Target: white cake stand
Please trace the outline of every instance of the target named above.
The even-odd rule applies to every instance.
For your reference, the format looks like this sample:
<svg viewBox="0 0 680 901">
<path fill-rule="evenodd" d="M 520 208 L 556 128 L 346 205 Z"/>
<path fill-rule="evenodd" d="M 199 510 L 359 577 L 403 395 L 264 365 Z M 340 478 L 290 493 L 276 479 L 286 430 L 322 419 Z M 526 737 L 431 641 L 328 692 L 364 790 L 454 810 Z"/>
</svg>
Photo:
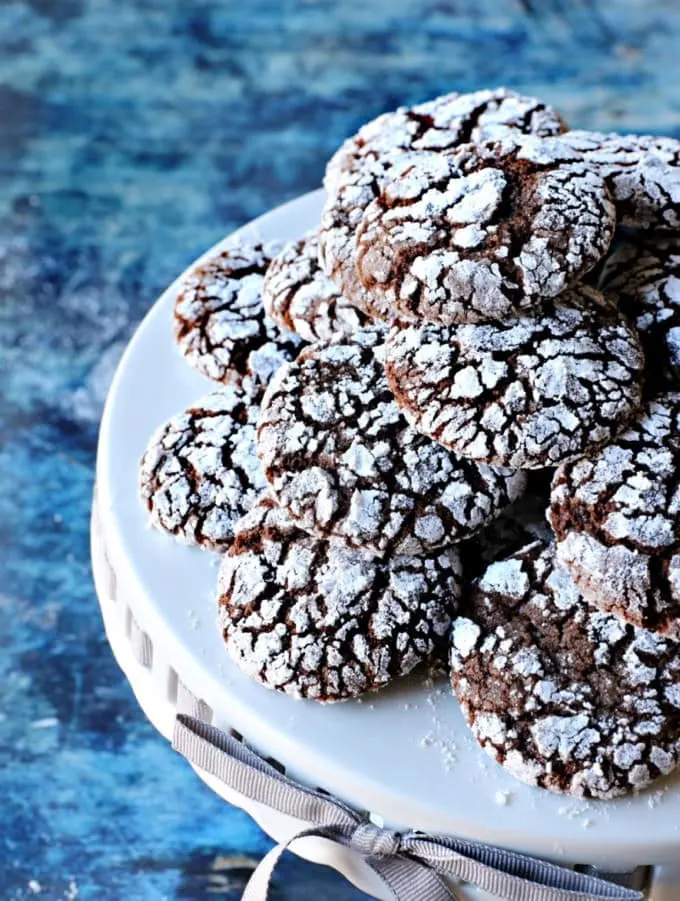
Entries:
<svg viewBox="0 0 680 901">
<path fill-rule="evenodd" d="M 191 712 L 225 730 L 236 730 L 259 752 L 280 762 L 292 778 L 329 791 L 382 824 L 477 839 L 572 865 L 593 865 L 604 871 L 631 871 L 640 866 L 654 866 L 649 899 L 668 901 L 680 900 L 680 778 L 670 779 L 635 797 L 609 802 L 580 802 L 519 784 L 477 748 L 444 681 L 433 685 L 422 674 L 403 680 L 375 696 L 331 706 L 296 700 L 265 689 L 242 674 L 227 657 L 216 624 L 215 591 L 218 557 L 180 544 L 149 527 L 137 494 L 138 462 L 153 429 L 215 386 L 186 366 L 173 344 L 171 316 L 177 282 L 158 300 L 132 339 L 113 381 L 101 426 L 92 535 L 95 580 L 110 644 L 148 718 L 166 738 L 170 738 L 176 712 Z M 302 197 L 261 217 L 242 232 L 266 240 L 295 238 L 317 223 L 324 196 L 320 191 Z M 366 892 L 385 898 L 374 874 L 354 853 L 321 839 L 303 839 L 293 849 L 304 857 L 334 866 Z M 300 830 L 300 824 L 235 794 L 203 772 L 198 774 L 225 799 L 247 810 L 271 836 L 280 841 Z M 481 893 L 470 891 L 465 897 L 481 899 Z"/>
</svg>

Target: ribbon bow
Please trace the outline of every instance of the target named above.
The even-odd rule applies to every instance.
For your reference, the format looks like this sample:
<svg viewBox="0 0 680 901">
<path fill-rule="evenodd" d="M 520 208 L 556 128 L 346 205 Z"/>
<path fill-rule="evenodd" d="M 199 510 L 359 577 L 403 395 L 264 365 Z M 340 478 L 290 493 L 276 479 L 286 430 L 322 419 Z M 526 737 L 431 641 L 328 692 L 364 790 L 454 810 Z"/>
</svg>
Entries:
<svg viewBox="0 0 680 901">
<path fill-rule="evenodd" d="M 248 883 L 242 901 L 266 901 L 272 874 L 279 859 L 288 846 L 299 837 L 319 837 L 331 840 L 357 851 L 382 880 L 394 901 L 457 901 L 457 894 L 445 877 L 466 882 L 507 901 L 643 901 L 640 893 L 591 876 L 579 873 L 524 855 L 472 841 L 412 831 L 401 832 L 380 828 L 334 797 L 293 782 L 241 742 L 229 735 L 195 718 L 179 714 L 176 719 L 172 746 L 193 764 L 209 773 L 240 794 L 311 825 L 284 843 L 273 848 L 261 862 Z"/>
</svg>

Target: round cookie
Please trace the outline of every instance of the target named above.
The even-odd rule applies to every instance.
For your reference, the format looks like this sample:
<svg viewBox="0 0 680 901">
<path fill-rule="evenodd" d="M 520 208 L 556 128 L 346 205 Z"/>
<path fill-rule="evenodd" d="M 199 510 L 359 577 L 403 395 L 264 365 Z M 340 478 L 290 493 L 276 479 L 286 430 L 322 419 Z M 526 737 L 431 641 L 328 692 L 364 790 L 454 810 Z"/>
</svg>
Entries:
<svg viewBox="0 0 680 901">
<path fill-rule="evenodd" d="M 622 135 L 583 131 L 571 131 L 561 136 L 560 141 L 582 157 L 588 166 L 599 173 L 606 181 L 616 205 L 619 224 L 627 227 L 666 230 L 680 230 L 680 141 L 672 138 L 644 135 Z"/>
<path fill-rule="evenodd" d="M 180 287 L 174 309 L 175 335 L 180 351 L 193 368 L 215 381 L 260 392 L 280 365 L 295 357 L 301 344 L 300 338 L 292 333 L 283 331 L 265 314 L 261 294 L 264 274 L 279 246 L 242 242 L 220 252 L 191 271 Z"/>
<path fill-rule="evenodd" d="M 355 233 L 366 208 L 381 191 L 393 165 L 403 160 L 404 155 L 437 154 L 454 149 L 468 142 L 496 138 L 510 130 L 542 136 L 558 134 L 566 129 L 565 124 L 557 112 L 536 99 L 502 88 L 465 94 L 451 93 L 411 108 L 403 108 L 382 115 L 362 127 L 356 135 L 346 141 L 328 163 L 324 182 L 328 195 L 322 218 L 320 233 L 320 260 L 322 266 L 348 299 L 369 316 L 379 319 L 389 319 L 390 309 L 383 299 L 364 289 L 356 274 Z"/>
<path fill-rule="evenodd" d="M 363 286 L 396 314 L 446 324 L 507 319 L 540 306 L 544 299 L 554 297 L 594 267 L 605 253 L 615 230 L 615 210 L 603 179 L 581 162 L 564 159 L 565 151 L 559 140 L 521 136 L 460 148 L 456 153 L 405 160 L 391 169 L 391 178 L 366 209 L 356 233 L 356 271 Z"/>
<path fill-rule="evenodd" d="M 151 523 L 186 544 L 197 545 L 205 549 L 223 551 L 231 544 L 235 523 L 250 507 L 266 484 L 255 450 L 255 438 L 258 410 L 250 395 L 238 389 L 228 387 L 203 398 L 184 412 L 173 417 L 155 432 L 140 463 L 140 483 L 141 497 L 149 512 Z"/>
<path fill-rule="evenodd" d="M 309 232 L 303 238 L 287 245 L 272 261 L 264 278 L 262 293 L 265 311 L 282 329 L 296 332 L 303 339 L 310 342 L 319 340 L 326 341 L 339 335 L 352 334 L 368 322 L 368 318 L 348 301 L 323 271 L 319 264 L 318 232 Z"/>
<path fill-rule="evenodd" d="M 460 597 L 461 574 L 459 554 L 451 549 L 429 556 L 391 556 L 381 560 L 363 550 L 348 548 L 341 543 L 316 539 L 299 530 L 282 509 L 266 496 L 238 524 L 233 545 L 222 561 L 219 577 L 219 620 L 228 652 L 240 668 L 266 686 L 294 696 L 326 702 L 339 701 L 379 689 L 446 648 L 451 620 Z"/>
<path fill-rule="evenodd" d="M 453 689 L 475 737 L 484 750 L 515 777 L 529 784 L 581 797 L 608 799 L 642 788 L 674 769 L 680 761 L 680 646 L 625 623 L 614 616 L 593 610 L 582 598 L 565 568 L 556 560 L 553 547 L 535 543 L 503 561 L 491 565 L 472 590 L 465 618 L 456 619 L 452 630 L 451 665 Z"/>
<path fill-rule="evenodd" d="M 600 281 L 602 288 L 618 299 L 619 308 L 634 324 L 640 335 L 647 361 L 646 374 L 647 391 L 651 394 L 680 387 L 680 238 L 656 238 L 648 236 L 623 245 L 608 260 Z"/>
<path fill-rule="evenodd" d="M 417 429 L 463 457 L 505 467 L 531 469 L 549 467 L 593 449 L 613 438 L 639 409 L 644 360 L 637 334 L 622 316 L 594 289 L 583 286 L 544 303 L 541 315 L 520 317 L 506 323 L 451 325 L 395 323 L 390 330 L 385 350 L 387 379 L 404 414 Z"/>
<path fill-rule="evenodd" d="M 380 360 L 383 332 L 368 328 L 354 337 L 325 346 L 311 346 L 278 373 L 264 396 L 258 430 L 258 453 L 274 496 L 301 528 L 318 537 L 339 539 L 349 545 L 381 555 L 387 553 L 426 553 L 457 542 L 479 530 L 523 491 L 525 475 L 461 460 L 410 427 L 401 415 L 389 389 Z"/>
<path fill-rule="evenodd" d="M 549 516 L 557 539 L 557 556 L 569 570 L 584 597 L 595 606 L 640 626 L 680 640 L 680 393 L 668 393 L 650 402 L 640 420 L 593 456 L 560 467 L 554 475 Z"/>
</svg>

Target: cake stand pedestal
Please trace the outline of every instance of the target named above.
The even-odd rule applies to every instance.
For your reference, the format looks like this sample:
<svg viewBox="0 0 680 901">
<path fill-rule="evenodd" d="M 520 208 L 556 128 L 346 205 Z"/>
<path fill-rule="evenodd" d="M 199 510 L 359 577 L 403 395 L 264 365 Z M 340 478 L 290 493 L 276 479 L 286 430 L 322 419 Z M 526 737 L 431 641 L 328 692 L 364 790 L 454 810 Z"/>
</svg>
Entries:
<svg viewBox="0 0 680 901">
<path fill-rule="evenodd" d="M 521 785 L 490 760 L 475 744 L 444 681 L 434 684 L 421 673 L 400 681 L 383 692 L 344 704 L 325 706 L 271 692 L 244 676 L 227 656 L 216 623 L 215 590 L 218 556 L 180 545 L 162 533 L 150 529 L 137 493 L 138 463 L 153 429 L 215 386 L 188 367 L 174 348 L 171 320 L 178 281 L 160 297 L 130 342 L 115 376 L 103 416 L 97 462 L 97 488 L 93 508 L 92 553 L 96 587 L 110 644 L 146 715 L 164 737 L 171 739 L 176 713 L 188 713 L 227 731 L 237 731 L 260 755 L 275 759 L 295 781 L 325 789 L 376 822 L 396 829 L 416 829 L 479 840 L 573 866 L 593 866 L 606 873 L 637 871 L 632 878 L 647 881 L 649 901 L 680 901 L 680 776 L 665 780 L 646 793 L 610 802 L 582 802 Z M 292 240 L 317 224 L 324 196 L 321 191 L 302 197 L 254 221 L 239 234 L 265 240 Z M 381 882 L 358 855 L 324 839 L 308 838 L 295 843 L 293 850 L 308 859 L 333 866 L 364 891 L 386 901 Z M 222 798 L 246 810 L 278 842 L 298 832 L 303 824 L 244 798 L 198 769 L 199 774 Z M 481 891 L 465 888 L 460 895 L 471 901 L 487 901 Z"/>
</svg>

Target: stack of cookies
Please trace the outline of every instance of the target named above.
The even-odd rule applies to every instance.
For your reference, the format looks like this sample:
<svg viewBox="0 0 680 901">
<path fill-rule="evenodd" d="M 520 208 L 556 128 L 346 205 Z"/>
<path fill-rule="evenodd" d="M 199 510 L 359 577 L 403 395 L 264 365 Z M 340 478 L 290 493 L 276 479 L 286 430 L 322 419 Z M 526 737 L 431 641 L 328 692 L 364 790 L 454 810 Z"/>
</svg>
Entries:
<svg viewBox="0 0 680 901">
<path fill-rule="evenodd" d="M 426 661 L 448 659 L 454 693 L 480 746 L 522 781 L 578 796 L 606 798 L 641 788 L 680 764 L 680 260 L 680 154 L 680 141 L 571 131 L 557 112 L 538 100 L 502 90 L 450 95 L 380 116 L 347 141 L 327 164 L 325 206 L 318 228 L 285 248 L 237 242 L 189 273 L 176 297 L 175 330 L 180 351 L 192 366 L 218 384 L 215 391 L 159 428 L 141 463 L 142 495 L 153 523 L 184 542 L 222 553 L 218 584 L 219 621 L 228 652 L 241 668 L 269 688 L 329 703 L 378 689 Z"/>
</svg>

